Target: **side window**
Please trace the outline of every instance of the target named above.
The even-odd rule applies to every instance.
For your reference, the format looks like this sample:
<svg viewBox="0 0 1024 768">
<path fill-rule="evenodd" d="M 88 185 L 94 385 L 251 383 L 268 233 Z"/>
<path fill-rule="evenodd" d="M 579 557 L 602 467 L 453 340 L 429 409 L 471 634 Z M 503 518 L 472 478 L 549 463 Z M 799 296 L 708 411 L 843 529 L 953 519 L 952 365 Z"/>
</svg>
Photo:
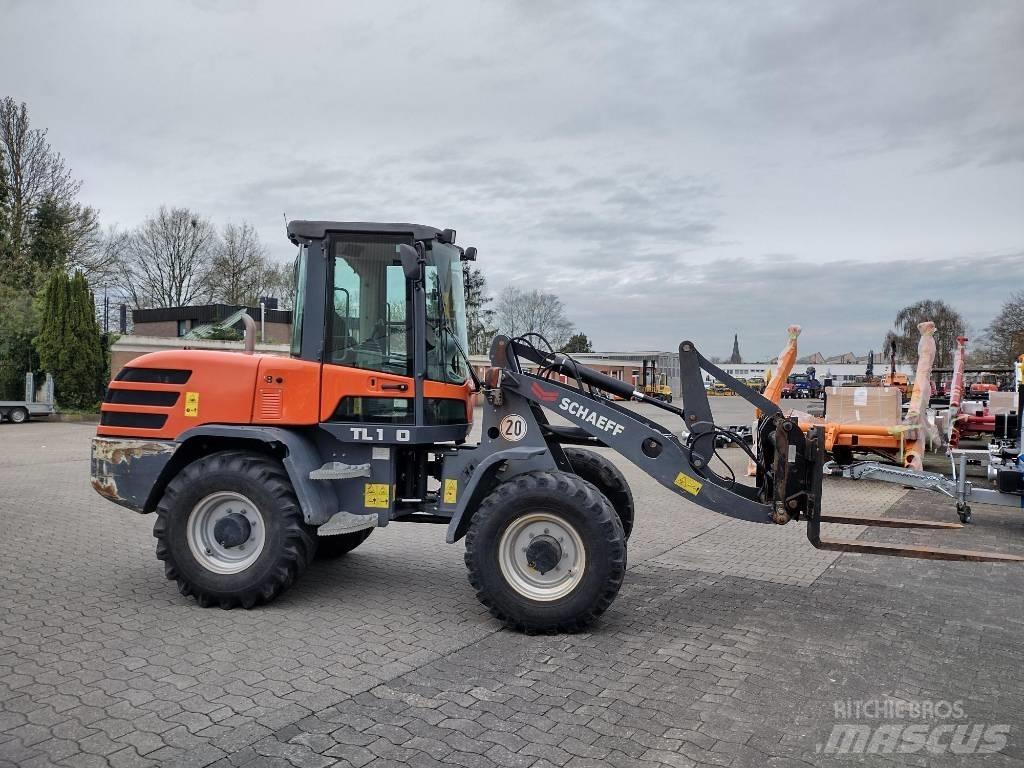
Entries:
<svg viewBox="0 0 1024 768">
<path fill-rule="evenodd" d="M 303 310 L 305 299 L 306 265 L 307 249 L 306 245 L 300 245 L 293 269 L 293 279 L 295 283 L 295 299 L 293 311 L 293 319 L 290 351 L 292 355 L 297 356 L 301 354 L 301 348 L 303 317 Z"/>
<path fill-rule="evenodd" d="M 353 239 L 335 242 L 334 248 L 332 292 L 328 308 L 328 322 L 331 338 L 329 361 L 334 364 L 404 375 L 409 373 L 406 282 L 401 266 L 395 263 L 395 244 L 391 242 L 374 242 Z"/>
</svg>

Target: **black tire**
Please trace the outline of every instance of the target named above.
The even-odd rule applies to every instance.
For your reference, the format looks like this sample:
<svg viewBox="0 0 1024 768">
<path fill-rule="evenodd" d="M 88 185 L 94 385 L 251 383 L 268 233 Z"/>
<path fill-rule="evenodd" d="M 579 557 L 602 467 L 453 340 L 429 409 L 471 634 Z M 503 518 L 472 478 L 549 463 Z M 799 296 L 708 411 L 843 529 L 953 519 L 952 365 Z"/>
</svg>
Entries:
<svg viewBox="0 0 1024 768">
<path fill-rule="evenodd" d="M 212 454 L 187 465 L 168 485 L 156 509 L 157 517 L 153 532 L 157 541 L 156 554 L 165 564 L 165 577 L 176 582 L 182 595 L 194 597 L 202 607 L 219 606 L 225 609 L 241 606 L 247 609 L 271 601 L 290 586 L 314 557 L 317 545 L 315 534 L 305 525 L 300 507 L 286 472 L 277 461 L 260 454 L 241 451 L 225 451 Z M 250 500 L 264 525 L 264 544 L 258 558 L 242 571 L 235 573 L 218 573 L 204 566 L 191 551 L 187 531 L 189 520 L 198 504 L 212 494 L 223 491 L 239 493 Z"/>
<path fill-rule="evenodd" d="M 8 417 L 12 424 L 20 424 L 28 422 L 30 417 L 27 409 L 20 407 L 15 407 L 9 412 Z"/>
<path fill-rule="evenodd" d="M 317 537 L 317 549 L 316 556 L 320 559 L 336 559 L 348 553 L 366 541 L 374 529 L 369 528 L 351 533 Z"/>
<path fill-rule="evenodd" d="M 479 599 L 496 618 L 511 628 L 528 633 L 577 632 L 588 626 L 610 606 L 621 586 L 626 566 L 626 544 L 620 520 L 610 503 L 594 486 L 577 476 L 569 473 L 538 471 L 517 476 L 499 485 L 483 500 L 473 517 L 467 534 L 465 559 L 471 583 Z M 548 515 L 571 527 L 582 543 L 586 561 L 576 584 L 565 595 L 549 600 L 532 599 L 516 589 L 501 570 L 500 550 L 506 533 L 534 514 Z"/>
<path fill-rule="evenodd" d="M 606 496 L 620 518 L 625 538 L 628 542 L 634 523 L 634 503 L 630 487 L 620 470 L 608 459 L 590 450 L 575 446 L 563 446 L 564 452 L 576 474 L 593 485 Z"/>
</svg>

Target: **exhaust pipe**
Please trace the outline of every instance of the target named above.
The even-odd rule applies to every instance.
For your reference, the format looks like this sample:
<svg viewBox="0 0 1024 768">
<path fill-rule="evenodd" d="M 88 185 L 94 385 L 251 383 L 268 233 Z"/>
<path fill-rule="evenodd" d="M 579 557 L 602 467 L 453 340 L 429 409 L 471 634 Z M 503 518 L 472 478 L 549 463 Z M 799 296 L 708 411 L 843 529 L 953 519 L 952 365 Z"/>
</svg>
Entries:
<svg viewBox="0 0 1024 768">
<path fill-rule="evenodd" d="M 245 354 L 251 355 L 255 352 L 256 334 L 256 325 L 254 320 L 246 312 L 242 316 L 243 323 L 245 327 L 244 342 L 244 350 Z"/>
</svg>

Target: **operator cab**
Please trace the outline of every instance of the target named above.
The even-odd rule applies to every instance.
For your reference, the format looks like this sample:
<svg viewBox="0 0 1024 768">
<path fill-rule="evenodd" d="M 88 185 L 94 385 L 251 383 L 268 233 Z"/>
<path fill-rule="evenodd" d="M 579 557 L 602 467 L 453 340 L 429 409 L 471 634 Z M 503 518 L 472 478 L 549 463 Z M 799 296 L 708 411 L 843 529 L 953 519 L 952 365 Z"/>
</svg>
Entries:
<svg viewBox="0 0 1024 768">
<path fill-rule="evenodd" d="M 472 417 L 471 373 L 466 351 L 468 347 L 462 261 L 475 259 L 475 250 L 455 246 L 455 231 L 412 224 L 292 221 L 288 226 L 289 239 L 299 247 L 295 262 L 296 297 L 291 352 L 295 358 L 322 363 L 321 422 L 329 424 L 375 424 L 369 435 L 382 435 L 380 442 L 433 442 L 466 439 Z M 389 425 L 403 429 L 384 432 L 375 425 Z"/>
</svg>

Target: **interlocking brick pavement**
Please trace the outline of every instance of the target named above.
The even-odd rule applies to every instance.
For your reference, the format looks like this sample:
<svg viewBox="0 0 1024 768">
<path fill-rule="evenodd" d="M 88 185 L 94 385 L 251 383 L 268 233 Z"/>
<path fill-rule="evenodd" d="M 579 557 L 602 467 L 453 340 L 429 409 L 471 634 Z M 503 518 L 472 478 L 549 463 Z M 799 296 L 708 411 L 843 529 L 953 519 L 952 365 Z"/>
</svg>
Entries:
<svg viewBox="0 0 1024 768">
<path fill-rule="evenodd" d="M 253 612 L 204 610 L 178 594 L 153 556 L 152 519 L 124 511 L 96 496 L 88 485 L 88 426 L 33 423 L 0 429 L 0 766 L 261 766 L 379 766 L 787 765 L 828 763 L 815 748 L 830 736 L 836 700 L 896 697 L 961 700 L 971 722 L 1012 725 L 1003 753 L 982 757 L 915 754 L 863 756 L 878 763 L 1023 765 L 1024 573 L 1006 566 L 908 561 L 815 552 L 798 526 L 772 527 L 736 523 L 684 503 L 629 466 L 623 466 L 637 499 L 638 523 L 630 548 L 630 569 L 618 600 L 590 634 L 530 638 L 501 630 L 475 601 L 464 575 L 461 546 L 444 545 L 441 527 L 393 525 L 374 533 L 364 546 L 339 562 L 314 564 L 295 587 L 273 604 Z M 896 501 L 893 514 L 955 518 L 949 505 L 937 497 L 867 483 L 856 485 L 828 482 L 825 498 L 845 512 L 878 513 Z M 972 528 L 953 534 L 914 532 L 915 541 L 1024 552 L 1020 512 L 977 506 Z M 865 537 L 910 541 L 906 532 L 868 531 Z"/>
</svg>

